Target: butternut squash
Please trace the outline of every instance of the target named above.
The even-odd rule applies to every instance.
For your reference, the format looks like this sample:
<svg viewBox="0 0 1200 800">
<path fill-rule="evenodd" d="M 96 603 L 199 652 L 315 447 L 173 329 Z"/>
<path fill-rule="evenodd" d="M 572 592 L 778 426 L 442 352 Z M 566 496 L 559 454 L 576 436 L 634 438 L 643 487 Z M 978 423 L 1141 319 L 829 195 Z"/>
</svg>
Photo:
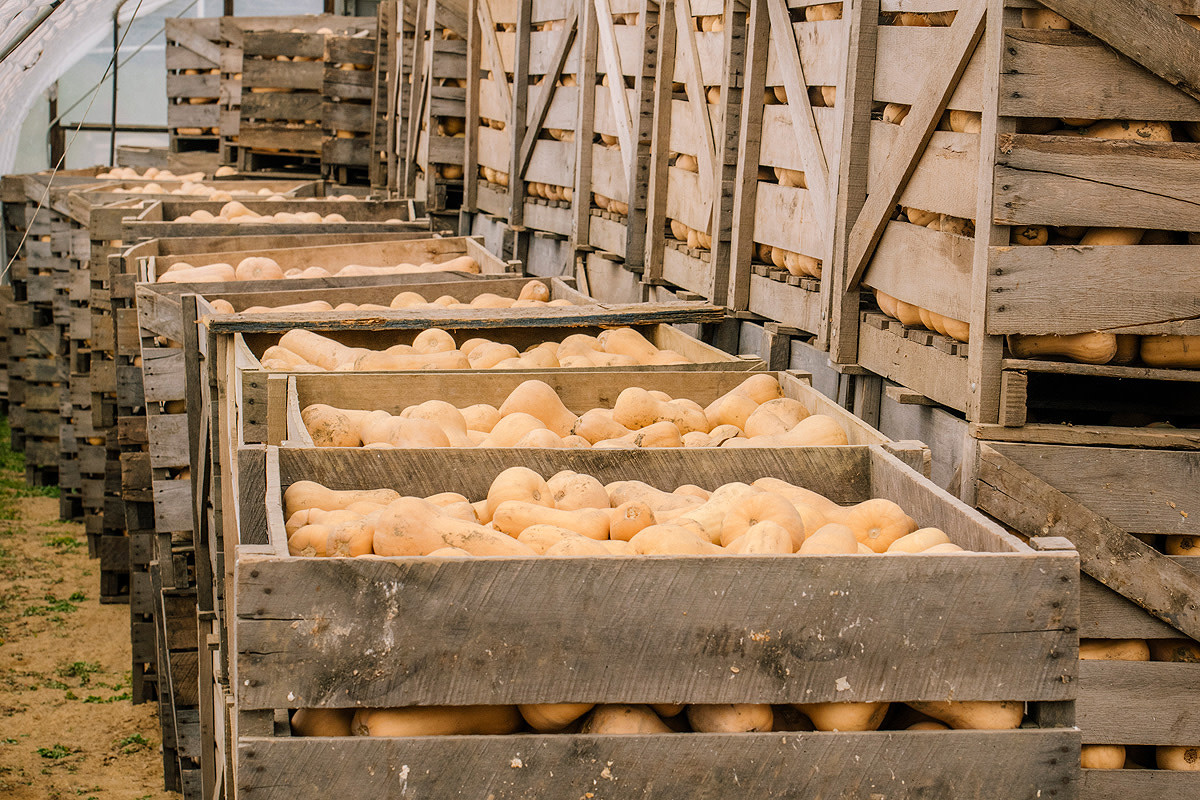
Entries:
<svg viewBox="0 0 1200 800">
<path fill-rule="evenodd" d="M 728 509 L 720 528 L 719 541 L 724 546 L 728 546 L 747 533 L 753 526 L 766 521 L 773 522 L 786 530 L 791 538 L 791 552 L 795 552 L 806 538 L 803 519 L 787 499 L 774 493 L 756 491 L 749 487 L 750 491 L 729 504 Z"/>
<path fill-rule="evenodd" d="M 486 514 L 488 521 L 492 520 L 499 505 L 506 501 L 521 501 L 550 508 L 554 506 L 553 494 L 545 480 L 534 471 L 524 467 L 511 467 L 500 473 L 493 481 L 487 494 Z"/>
<path fill-rule="evenodd" d="M 499 409 L 499 413 L 503 416 L 516 412 L 526 413 L 540 420 L 547 429 L 562 437 L 572 434 L 579 418 L 565 407 L 552 387 L 540 380 L 528 380 L 516 387 L 509 395 Z"/>
<path fill-rule="evenodd" d="M 659 422 L 668 422 L 673 424 L 681 434 L 697 431 L 707 433 L 711 428 L 703 410 L 693 403 L 678 400 L 664 401 L 652 397 L 648 391 L 639 387 L 628 387 L 621 392 L 614 405 L 612 417 L 615 422 L 632 430 L 640 430 Z"/>
<path fill-rule="evenodd" d="M 373 553 L 374 528 L 378 515 L 371 515 L 361 519 L 342 523 L 333 528 L 328 535 L 325 546 L 326 557 L 356 557 Z"/>
<path fill-rule="evenodd" d="M 908 726 L 905 730 L 914 731 L 931 731 L 950 730 L 949 726 L 934 720 L 925 720 Z"/>
<path fill-rule="evenodd" d="M 491 432 L 502 416 L 496 407 L 486 404 L 475 404 L 461 410 L 467 429 L 487 433 Z"/>
<path fill-rule="evenodd" d="M 1129 246 L 1139 244 L 1145 231 L 1141 229 L 1102 227 L 1092 227 L 1080 238 L 1080 246 Z"/>
<path fill-rule="evenodd" d="M 1145 639 L 1081 639 L 1079 645 L 1079 660 L 1149 661 L 1151 654 L 1150 648 Z"/>
<path fill-rule="evenodd" d="M 357 432 L 357 425 L 351 416 L 342 410 L 324 404 L 316 404 L 305 407 L 301 413 L 302 420 L 316 447 L 361 447 L 362 441 Z"/>
<path fill-rule="evenodd" d="M 1085 769 L 1123 769 L 1126 761 L 1126 751 L 1124 745 L 1096 745 L 1082 744 L 1081 749 L 1081 767 Z"/>
<path fill-rule="evenodd" d="M 547 483 L 552 493 L 555 508 L 568 511 L 587 509 L 606 509 L 610 507 L 608 495 L 602 484 L 593 476 L 567 471 L 562 471 L 548 479 Z"/>
<path fill-rule="evenodd" d="M 829 523 L 816 530 L 803 541 L 796 552 L 807 555 L 826 554 L 854 554 L 859 552 L 859 543 L 855 531 L 845 525 L 838 523 Z"/>
<path fill-rule="evenodd" d="M 385 505 L 401 498 L 398 493 L 390 489 L 360 490 L 333 490 L 311 481 L 299 481 L 290 485 L 284 492 L 284 514 L 286 519 L 300 509 L 320 508 L 326 510 L 343 509 L 352 504 L 360 501 L 377 502 Z"/>
<path fill-rule="evenodd" d="M 235 269 L 236 279 L 240 281 L 255 280 L 278 280 L 283 278 L 283 271 L 275 260 L 268 257 L 261 257 L 251 256 L 241 260 Z"/>
<path fill-rule="evenodd" d="M 769 704 L 692 704 L 687 706 L 687 718 L 693 730 L 702 733 L 742 733 L 771 731 L 774 719 L 772 708 Z"/>
<path fill-rule="evenodd" d="M 158 277 L 157 282 L 162 283 L 211 283 L 237 281 L 235 270 L 231 265 L 222 263 L 172 271 Z"/>
<path fill-rule="evenodd" d="M 1083 131 L 1084 136 L 1107 139 L 1168 142 L 1173 141 L 1173 137 L 1170 123 L 1164 122 L 1149 121 L 1105 120 L 1093 124 Z"/>
<path fill-rule="evenodd" d="M 1148 335 L 1141 337 L 1140 354 L 1143 363 L 1153 367 L 1200 369 L 1200 335 Z"/>
<path fill-rule="evenodd" d="M 574 531 L 554 525 L 546 524 L 535 524 L 527 527 L 516 537 L 518 541 L 540 555 L 544 554 L 553 546 L 564 540 L 586 538 Z"/>
<path fill-rule="evenodd" d="M 439 523 L 444 519 L 438 507 L 421 498 L 403 497 L 389 504 L 378 516 L 372 536 L 372 547 L 374 554 L 382 556 L 417 556 L 429 554 L 448 545 L 439 532 Z"/>
<path fill-rule="evenodd" d="M 656 510 L 655 514 L 661 521 L 666 517 L 672 517 L 675 523 L 693 529 L 708 541 L 714 544 L 729 544 L 736 538 L 731 529 L 729 537 L 724 539 L 723 530 L 731 510 L 752 495 L 763 493 L 755 488 L 742 483 L 730 483 L 723 485 L 713 492 L 709 499 L 694 507 L 684 509 L 679 515 L 672 515 Z M 750 524 L 749 517 L 745 516 L 739 520 L 740 528 L 736 535 L 743 535 Z M 763 508 L 757 507 L 755 512 L 760 514 Z M 776 506 L 771 506 L 767 510 L 773 510 Z"/>
<path fill-rule="evenodd" d="M 1156 746 L 1156 764 L 1159 769 L 1185 771 L 1200 771 L 1200 746 Z"/>
<path fill-rule="evenodd" d="M 517 706 L 520 714 L 531 727 L 540 732 L 554 732 L 562 730 L 591 710 L 596 704 L 557 703 L 553 704 L 526 704 Z"/>
<path fill-rule="evenodd" d="M 654 512 L 647 504 L 639 500 L 632 500 L 621 504 L 611 510 L 610 515 L 609 537 L 614 540 L 628 541 L 637 533 L 646 528 L 656 524 Z"/>
<path fill-rule="evenodd" d="M 543 555 L 550 557 L 607 557 L 613 553 L 603 544 L 606 540 L 600 541 L 584 537 L 576 538 L 572 537 L 562 540 L 550 546 Z"/>
<path fill-rule="evenodd" d="M 633 432 L 613 420 L 613 412 L 609 409 L 592 409 L 580 416 L 573 428 L 572 433 L 581 436 L 593 444 L 606 439 L 618 439 Z"/>
<path fill-rule="evenodd" d="M 883 702 L 862 703 L 858 702 L 825 702 L 815 703 L 791 704 L 806 715 L 817 731 L 875 731 L 881 725 L 889 707 L 889 703 Z"/>
<path fill-rule="evenodd" d="M 837 421 L 827 415 L 813 414 L 800 421 L 790 430 L 776 435 L 764 435 L 752 438 L 736 438 L 727 440 L 722 446 L 729 447 L 801 447 L 846 445 L 848 441 L 845 431 Z"/>
<path fill-rule="evenodd" d="M 279 346 L 296 354 L 308 362 L 329 370 L 335 369 L 341 362 L 352 359 L 357 351 L 336 341 L 307 330 L 294 329 L 285 333 L 279 340 Z"/>
<path fill-rule="evenodd" d="M 1193 640 L 1184 638 L 1149 640 L 1151 660 L 1159 662 L 1169 662 L 1200 663 L 1200 644 Z"/>
<path fill-rule="evenodd" d="M 593 444 L 594 448 L 668 447 L 683 447 L 682 435 L 674 423 L 667 421 L 659 421 L 621 437 L 603 440 Z"/>
<path fill-rule="evenodd" d="M 633 535 L 629 541 L 636 553 L 643 555 L 670 555 L 687 554 L 710 555 L 724 552 L 722 548 L 713 544 L 692 530 L 673 524 L 658 524 L 644 528 Z"/>
<path fill-rule="evenodd" d="M 951 542 L 949 537 L 939 529 L 930 527 L 920 529 L 897 538 L 882 552 L 893 553 L 919 553 L 935 546 Z M 870 542 L 863 542 L 871 546 Z"/>
<path fill-rule="evenodd" d="M 236 310 L 230 302 L 223 299 L 219 298 L 211 301 L 210 304 L 214 313 L 223 314 L 231 314 L 236 313 Z"/>
<path fill-rule="evenodd" d="M 358 709 L 353 720 L 353 732 L 355 736 L 402 737 L 452 735 L 499 735 L 515 733 L 521 725 L 522 718 L 515 706 L 431 706 L 388 709 Z"/>
<path fill-rule="evenodd" d="M 581 729 L 581 733 L 611 735 L 641 735 L 663 733 L 670 733 L 671 729 L 646 705 L 612 705 L 597 705 L 587 718 Z"/>
<path fill-rule="evenodd" d="M 426 420 L 438 426 L 444 432 L 451 447 L 468 447 L 473 446 L 466 434 L 467 428 L 465 419 L 459 410 L 451 404 L 441 400 L 430 400 L 417 405 L 406 408 L 401 414 L 402 418 L 417 420 Z"/>
<path fill-rule="evenodd" d="M 847 526 L 853 531 L 856 538 L 876 552 L 885 552 L 893 543 L 917 530 L 917 523 L 910 517 L 895 502 L 882 498 L 874 498 L 847 508 L 828 509 L 830 518 Z"/>
<path fill-rule="evenodd" d="M 624 327 L 606 330 L 600 333 L 597 340 L 601 349 L 608 353 L 626 355 L 638 360 L 651 358 L 658 352 L 658 348 L 633 328 Z"/>
<path fill-rule="evenodd" d="M 762 521 L 753 525 L 742 535 L 737 538 L 725 548 L 729 553 L 745 555 L 788 554 L 795 552 L 792 535 L 786 528 L 773 521 Z"/>
<path fill-rule="evenodd" d="M 759 406 L 741 426 L 747 436 L 774 435 L 787 432 L 794 428 L 799 422 L 811 415 L 805 405 L 794 399 L 785 397 L 770 400 Z"/>
<path fill-rule="evenodd" d="M 310 524 L 302 527 L 288 538 L 288 550 L 290 555 L 300 557 L 323 557 L 327 555 L 326 547 L 332 530 L 329 526 L 321 524 Z"/>
<path fill-rule="evenodd" d="M 758 410 L 761 405 L 749 396 L 731 393 L 717 399 L 705 409 L 705 416 L 714 429 L 724 426 L 734 426 L 740 430 L 744 430 L 746 422 L 753 413 Z"/>
<path fill-rule="evenodd" d="M 1110 333 L 1095 332 L 1065 335 L 1008 335 L 1008 348 L 1015 358 L 1026 358 L 1044 356 L 1062 356 L 1081 363 L 1094 364 L 1105 364 L 1111 361 L 1117 352 L 1117 337 Z"/>
<path fill-rule="evenodd" d="M 1024 715 L 1024 703 L 1019 701 L 931 701 L 927 702 L 908 702 L 909 706 L 955 729 L 991 730 L 1014 729 L 1019 728 Z"/>
<path fill-rule="evenodd" d="M 1200 539 L 1194 536 L 1188 535 L 1169 535 L 1165 537 L 1165 545 L 1164 550 L 1167 555 L 1174 555 L 1193 556 L 1200 555 Z"/>
<path fill-rule="evenodd" d="M 592 508 L 569 511 L 527 502 L 510 500 L 500 503 L 494 510 L 491 521 L 497 530 L 516 537 L 527 527 L 537 524 L 548 524 L 574 531 L 590 539 L 599 540 L 609 538 L 610 515 L 601 509 Z"/>
<path fill-rule="evenodd" d="M 312 736 L 352 736 L 351 723 L 355 713 L 355 709 L 325 708 L 297 709 L 291 718 L 291 730 L 293 735 L 305 737 Z"/>
</svg>

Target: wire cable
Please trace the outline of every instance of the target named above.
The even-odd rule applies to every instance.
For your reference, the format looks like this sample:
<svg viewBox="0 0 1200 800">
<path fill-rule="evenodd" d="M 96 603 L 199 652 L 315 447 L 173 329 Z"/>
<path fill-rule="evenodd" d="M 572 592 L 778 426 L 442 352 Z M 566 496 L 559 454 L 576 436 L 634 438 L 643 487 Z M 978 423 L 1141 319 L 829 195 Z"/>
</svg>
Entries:
<svg viewBox="0 0 1200 800">
<path fill-rule="evenodd" d="M 100 81 L 93 90 L 88 106 L 66 145 L 62 154 L 52 169 L 41 197 L 38 202 L 33 216 L 29 221 L 36 218 L 37 214 L 44 206 L 56 176 L 79 133 L 85 119 L 99 93 L 99 89 L 115 63 L 121 46 L 132 27 L 142 4 L 143 0 L 138 0 L 137 4 L 110 60 Z M 3 272 L 0 272 L 0 281 L 8 276 L 13 264 L 21 252 L 29 234 L 30 227 L 28 221 L 19 243 L 5 265 Z"/>
</svg>

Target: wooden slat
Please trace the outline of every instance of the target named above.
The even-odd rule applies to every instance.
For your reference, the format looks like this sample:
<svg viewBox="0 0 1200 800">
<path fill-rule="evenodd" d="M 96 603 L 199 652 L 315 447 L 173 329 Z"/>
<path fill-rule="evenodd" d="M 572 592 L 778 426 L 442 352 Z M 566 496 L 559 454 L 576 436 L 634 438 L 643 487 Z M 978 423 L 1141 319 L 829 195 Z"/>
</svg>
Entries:
<svg viewBox="0 0 1200 800">
<path fill-rule="evenodd" d="M 1087 743 L 1102 744 L 1140 744 L 1194 746 L 1200 741 L 1200 699 L 1194 690 L 1200 678 L 1200 664 L 1084 660 L 1080 662 L 1079 693 L 1077 701 L 1078 725 Z"/>
<path fill-rule="evenodd" d="M 981 445 L 976 501 L 981 509 L 1028 535 L 1063 536 L 1074 543 L 1079 551 L 1082 570 L 1192 638 L 1200 638 L 1200 613 L 1193 599 L 1200 595 L 1200 577 L 1172 561 L 1110 522 L 1051 486 L 990 446 Z"/>
<path fill-rule="evenodd" d="M 690 0 L 680 0 L 674 4 L 677 58 L 675 64 L 684 71 L 688 110 L 693 118 L 692 122 L 700 142 L 696 155 L 699 163 L 699 179 L 703 204 L 708 212 L 705 217 L 713 213 L 715 172 L 717 156 L 713 125 L 706 99 L 706 90 L 701 81 L 702 70 L 693 25 L 693 19 Z M 694 226 L 699 230 L 708 231 L 712 226 L 706 224 Z M 676 124 L 672 122 L 671 127 L 675 128 Z"/>
<path fill-rule="evenodd" d="M 1133 798 L 1152 798 L 1156 800 L 1192 800 L 1200 789 L 1200 785 L 1195 772 L 1160 770 L 1150 768 L 1113 770 L 1082 769 L 1080 783 L 1080 797 L 1090 800 L 1129 800 Z"/>
<path fill-rule="evenodd" d="M 506 77 L 497 36 L 496 24 L 493 20 L 488 0 L 476 0 L 475 4 L 483 44 L 488 54 L 488 70 L 504 102 L 502 106 L 504 113 L 503 120 L 507 129 L 512 123 L 512 90 Z"/>
<path fill-rule="evenodd" d="M 987 4 L 982 0 L 974 0 L 958 11 L 950 28 L 951 41 L 947 43 L 944 60 L 925 76 L 920 95 L 907 116 L 895 150 L 890 154 L 879 189 L 868 196 L 848 236 L 848 250 L 846 290 L 853 290 L 858 284 L 891 214 L 929 141 L 953 90 L 971 58 L 983 32 Z"/>
<path fill-rule="evenodd" d="M 550 58 L 551 69 L 544 75 L 540 92 L 536 101 L 532 103 L 525 133 L 517 157 L 516 167 L 511 174 L 524 177 L 534 150 L 535 143 L 545 121 L 568 55 L 574 42 L 578 28 L 578 6 L 572 5 L 564 25 L 560 32 L 553 52 Z M 566 176 L 560 176 L 561 181 Z"/>
<path fill-rule="evenodd" d="M 1078 774 L 1078 733 L 1063 731 L 965 731 L 946 734 L 923 732 L 788 734 L 662 734 L 654 736 L 532 735 L 395 739 L 239 739 L 239 796 L 251 800 L 315 800 L 354 786 L 356 792 L 384 797 L 398 786 L 415 796 L 475 796 L 506 800 L 533 797 L 585 797 L 589 794 L 614 800 L 667 800 L 696 794 L 739 800 L 758 798 L 855 797 L 869 789 L 876 796 L 1034 797 L 1051 787 L 1073 797 Z M 313 765 L 312 769 L 297 770 L 296 764 Z M 848 775 L 847 760 L 855 766 Z"/>
</svg>

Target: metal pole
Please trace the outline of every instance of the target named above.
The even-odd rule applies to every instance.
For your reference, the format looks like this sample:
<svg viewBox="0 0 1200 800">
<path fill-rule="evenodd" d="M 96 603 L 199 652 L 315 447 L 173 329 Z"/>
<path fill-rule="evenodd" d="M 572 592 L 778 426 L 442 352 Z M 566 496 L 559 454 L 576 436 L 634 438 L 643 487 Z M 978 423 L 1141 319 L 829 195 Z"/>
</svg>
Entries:
<svg viewBox="0 0 1200 800">
<path fill-rule="evenodd" d="M 115 165 L 115 140 L 117 131 L 118 75 L 118 61 L 117 57 L 120 39 L 119 34 L 119 6 L 118 11 L 114 13 L 113 22 L 112 90 L 110 128 L 110 149 L 109 166 Z"/>
</svg>

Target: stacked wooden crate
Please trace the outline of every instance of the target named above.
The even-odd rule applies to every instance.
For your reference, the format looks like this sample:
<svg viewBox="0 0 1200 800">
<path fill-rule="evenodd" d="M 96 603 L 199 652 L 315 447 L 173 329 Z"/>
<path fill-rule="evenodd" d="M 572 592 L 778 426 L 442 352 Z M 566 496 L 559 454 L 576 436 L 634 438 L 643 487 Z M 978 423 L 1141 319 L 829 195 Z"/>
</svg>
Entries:
<svg viewBox="0 0 1200 800">
<path fill-rule="evenodd" d="M 511 214 L 510 177 L 514 147 L 514 75 L 518 5 L 497 0 L 472 0 L 468 28 L 466 117 L 466 139 L 464 211 L 472 215 L 482 215 L 494 222 L 507 223 Z"/>
<path fill-rule="evenodd" d="M 1200 33 L 1162 9 L 1129 24 L 1151 47 L 1144 53 L 1113 34 L 1113 20 L 1068 5 L 1068 20 L 1042 9 L 972 2 L 927 15 L 883 4 L 883 25 L 874 11 L 860 8 L 847 106 L 850 148 L 842 157 L 845 228 L 840 295 L 834 304 L 833 359 L 862 366 L 965 415 L 971 423 L 1015 428 L 1034 422 L 1128 425 L 1129 410 L 1185 418 L 1197 400 L 1196 340 L 1195 244 L 1188 243 L 1200 226 L 1187 195 L 1200 102 L 1154 73 L 1173 75 L 1154 54 L 1173 41 L 1184 51 L 1200 45 Z M 1079 286 L 1093 287 L 1081 303 Z M 1163 403 L 1143 403 L 1150 392 Z"/>
<path fill-rule="evenodd" d="M 581 76 L 576 161 L 575 241 L 578 260 L 597 296 L 605 297 L 610 289 L 604 274 L 618 265 L 636 276 L 642 274 L 646 249 L 646 207 L 655 93 L 655 71 L 660 26 L 658 5 L 635 0 L 621 3 L 584 2 L 581 12 L 582 42 L 579 72 Z"/>
<path fill-rule="evenodd" d="M 824 269 L 833 263 L 847 51 L 849 46 L 850 20 L 842 17 L 843 3 L 811 4 L 771 0 L 753 5 L 750 15 L 740 139 L 741 152 L 734 204 L 730 305 L 814 339 L 821 350 L 825 348 L 833 281 Z"/>
<path fill-rule="evenodd" d="M 170 152 L 210 151 L 218 150 L 220 119 L 220 18 L 171 18 L 166 21 L 166 43 L 165 48 L 168 140 Z"/>
<path fill-rule="evenodd" d="M 241 95 L 238 134 L 238 169 L 243 172 L 301 169 L 319 175 L 325 137 L 322 120 L 324 100 L 326 37 L 332 35 L 355 35 L 374 31 L 374 18 L 342 18 L 332 18 L 314 31 L 281 29 L 288 18 L 282 18 L 276 30 L 243 31 L 241 47 Z M 373 61 L 373 45 L 369 53 Z"/>
<path fill-rule="evenodd" d="M 454 7 L 436 0 L 425 0 L 416 4 L 416 20 L 414 25 L 420 44 L 414 48 L 408 71 L 414 77 L 411 89 L 406 95 L 405 123 L 407 127 L 405 152 L 403 162 L 403 188 L 406 195 L 423 199 L 431 213 L 457 212 L 462 204 L 466 147 L 467 50 L 468 20 Z"/>
<path fill-rule="evenodd" d="M 1197 796 L 1200 785 L 1194 766 L 1200 746 L 1200 704 L 1193 691 L 1200 677 L 1200 621 L 1193 602 L 1200 590 L 1196 541 L 1200 502 L 1192 476 L 1200 462 L 1195 451 L 992 443 L 978 456 L 977 505 L 1024 534 L 1064 536 L 1078 547 L 1081 563 L 1080 631 L 1081 643 L 1077 724 L 1082 732 L 1084 755 L 1080 797 L 1084 800 L 1112 800 L 1135 797 L 1180 798 Z"/>
<path fill-rule="evenodd" d="M 742 100 L 742 78 L 746 68 L 746 6 L 715 0 L 684 1 L 673 4 L 672 15 L 660 14 L 655 116 L 647 234 L 646 283 L 677 286 L 719 303 L 726 302 L 729 280 L 734 186 L 739 155 L 739 124 Z"/>
<path fill-rule="evenodd" d="M 325 36 L 322 122 L 324 137 L 322 148 L 322 174 L 331 181 L 342 184 L 371 184 L 370 173 L 377 161 L 373 154 L 371 143 L 379 124 L 379 119 L 386 112 L 376 106 L 379 68 L 385 66 L 377 63 L 377 41 L 374 37 Z"/>
</svg>

